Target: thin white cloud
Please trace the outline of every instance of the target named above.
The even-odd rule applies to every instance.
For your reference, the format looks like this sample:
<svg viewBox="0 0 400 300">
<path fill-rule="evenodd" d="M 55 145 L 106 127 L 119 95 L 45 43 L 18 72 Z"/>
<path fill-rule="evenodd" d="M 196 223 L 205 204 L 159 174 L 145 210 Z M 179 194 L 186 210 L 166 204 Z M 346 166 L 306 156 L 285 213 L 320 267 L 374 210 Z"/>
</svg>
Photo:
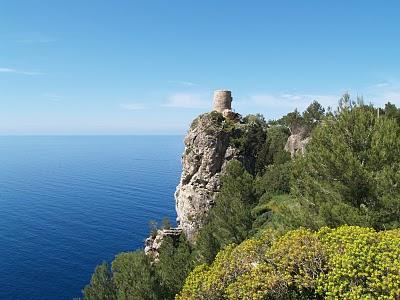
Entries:
<svg viewBox="0 0 400 300">
<path fill-rule="evenodd" d="M 56 39 L 50 37 L 44 33 L 40 32 L 28 32 L 22 37 L 16 39 L 17 44 L 18 43 L 27 44 L 41 44 L 50 43 L 56 41 Z"/>
<path fill-rule="evenodd" d="M 164 107 L 183 108 L 206 108 L 210 106 L 210 101 L 205 100 L 205 98 L 202 94 L 182 93 L 176 93 L 169 96 L 168 99 L 167 103 L 163 105 Z"/>
<path fill-rule="evenodd" d="M 371 86 L 370 88 L 381 88 L 390 86 L 391 85 L 387 82 L 380 82 L 382 83 L 378 83 Z"/>
<path fill-rule="evenodd" d="M 57 94 L 51 93 L 44 93 L 42 96 L 51 101 L 57 102 L 61 102 L 63 97 Z"/>
<path fill-rule="evenodd" d="M 372 85 L 366 89 L 365 98 L 368 98 L 365 100 L 371 100 L 372 103 L 379 106 L 383 105 L 389 101 L 396 104 L 400 104 L 400 81 L 395 80 L 388 81 Z"/>
<path fill-rule="evenodd" d="M 169 83 L 181 85 L 189 87 L 198 86 L 198 85 L 199 84 L 188 81 L 175 81 L 171 80 L 167 82 L 169 82 Z"/>
<path fill-rule="evenodd" d="M 339 97 L 338 95 L 310 93 L 311 94 L 302 94 L 283 92 L 285 93 L 261 93 L 249 95 L 248 97 L 242 97 L 235 101 L 235 97 L 232 104 L 233 110 L 244 115 L 248 114 L 261 113 L 268 119 L 277 119 L 290 112 L 296 109 L 301 112 L 305 110 L 314 100 L 317 100 L 320 104 L 326 108 L 329 106 L 336 109 Z"/>
<path fill-rule="evenodd" d="M 122 109 L 134 111 L 132 110 L 142 110 L 146 108 L 146 106 L 144 104 L 140 103 L 129 103 L 125 104 L 121 104 L 120 106 Z"/>
<path fill-rule="evenodd" d="M 0 72 L 10 72 L 11 73 L 16 71 L 14 69 L 6 68 L 0 68 Z"/>
<path fill-rule="evenodd" d="M 330 107 L 336 110 L 339 100 L 345 91 L 344 89 L 342 92 L 336 94 L 310 93 L 263 93 L 253 94 L 242 99 L 239 99 L 237 103 L 233 103 L 234 108 L 238 111 L 264 111 L 266 116 L 275 118 L 290 111 L 297 109 L 300 111 L 304 111 L 311 102 L 315 100 L 319 102 L 325 108 Z M 363 97 L 365 103 L 371 103 L 376 106 L 382 106 L 389 101 L 397 105 L 400 105 L 400 81 L 390 80 L 391 81 L 380 82 L 356 91 L 348 91 L 354 101 L 359 96 Z"/>
<path fill-rule="evenodd" d="M 258 107 L 269 108 L 289 109 L 292 110 L 297 108 L 299 110 L 304 110 L 312 101 L 316 100 L 320 103 L 325 107 L 330 106 L 332 107 L 337 105 L 340 96 L 336 95 L 325 94 L 289 94 L 291 93 L 273 94 L 266 93 L 264 94 L 255 94 L 248 97 L 248 99 L 240 103 L 242 105 L 249 105 Z"/>
<path fill-rule="evenodd" d="M 43 73 L 39 72 L 26 71 L 18 70 L 11 68 L 0 67 L 0 73 L 9 73 L 13 74 L 28 75 L 32 76 L 39 75 L 43 75 Z"/>
<path fill-rule="evenodd" d="M 43 37 L 39 37 L 37 38 L 25 38 L 17 40 L 17 43 L 28 44 L 37 44 L 50 43 L 56 41 L 56 39 L 47 38 Z"/>
</svg>

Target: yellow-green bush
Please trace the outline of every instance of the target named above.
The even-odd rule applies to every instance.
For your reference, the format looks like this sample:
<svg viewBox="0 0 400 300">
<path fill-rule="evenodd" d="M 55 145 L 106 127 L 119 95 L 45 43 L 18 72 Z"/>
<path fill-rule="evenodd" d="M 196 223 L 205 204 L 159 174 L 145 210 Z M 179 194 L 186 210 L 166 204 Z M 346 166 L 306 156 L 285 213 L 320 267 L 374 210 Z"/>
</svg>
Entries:
<svg viewBox="0 0 400 300">
<path fill-rule="evenodd" d="M 246 299 L 387 299 L 400 299 L 400 230 L 377 232 L 372 229 L 352 226 L 343 226 L 336 229 L 323 228 L 316 233 L 305 229 L 300 229 L 289 232 L 280 238 L 270 230 L 266 231 L 260 237 L 247 240 L 238 246 L 231 245 L 219 253 L 216 259 L 210 266 L 204 265 L 197 267 L 188 277 L 181 294 L 176 298 L 180 300 L 215 299 L 229 299 L 233 300 Z"/>
<path fill-rule="evenodd" d="M 268 298 L 279 299 L 299 299 L 303 297 L 307 299 L 309 295 L 314 293 L 317 276 L 322 272 L 325 261 L 325 255 L 323 247 L 316 234 L 308 230 L 300 229 L 288 233 L 279 239 L 269 247 L 265 249 L 263 262 L 253 268 L 241 276 L 226 289 L 226 294 L 229 299 L 264 299 Z"/>
<path fill-rule="evenodd" d="M 233 300 L 247 299 L 260 300 L 265 299 L 268 297 L 283 295 L 287 292 L 287 285 L 283 278 L 276 274 L 271 266 L 266 263 L 260 263 L 254 267 L 251 271 L 240 276 L 226 288 L 226 298 Z"/>
<path fill-rule="evenodd" d="M 266 250 L 276 238 L 273 231 L 267 230 L 257 238 L 249 239 L 237 246 L 233 245 L 227 246 L 224 250 L 220 251 L 211 266 L 201 265 L 195 268 L 188 277 L 181 293 L 176 299 L 181 300 L 216 299 L 222 299 L 226 298 L 225 292 L 226 288 L 240 276 L 250 272 L 256 265 L 264 260 L 263 256 Z"/>
<path fill-rule="evenodd" d="M 319 276 L 317 291 L 330 299 L 400 299 L 400 229 L 394 230 L 379 232 L 367 228 L 344 226 L 334 230 L 325 228 L 320 230 L 319 235 L 325 246 L 326 252 L 329 257 L 327 264 L 327 270 Z"/>
</svg>

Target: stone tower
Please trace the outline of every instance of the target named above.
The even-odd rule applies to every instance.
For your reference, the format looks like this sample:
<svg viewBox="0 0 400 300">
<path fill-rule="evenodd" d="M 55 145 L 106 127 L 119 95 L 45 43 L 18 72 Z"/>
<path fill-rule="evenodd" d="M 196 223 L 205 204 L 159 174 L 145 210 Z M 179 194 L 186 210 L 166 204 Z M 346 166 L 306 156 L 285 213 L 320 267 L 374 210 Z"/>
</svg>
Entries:
<svg viewBox="0 0 400 300">
<path fill-rule="evenodd" d="M 227 109 L 227 110 L 231 110 L 231 106 L 232 100 L 231 91 L 225 90 L 215 90 L 214 93 L 213 106 L 213 110 L 222 113 Z"/>
</svg>

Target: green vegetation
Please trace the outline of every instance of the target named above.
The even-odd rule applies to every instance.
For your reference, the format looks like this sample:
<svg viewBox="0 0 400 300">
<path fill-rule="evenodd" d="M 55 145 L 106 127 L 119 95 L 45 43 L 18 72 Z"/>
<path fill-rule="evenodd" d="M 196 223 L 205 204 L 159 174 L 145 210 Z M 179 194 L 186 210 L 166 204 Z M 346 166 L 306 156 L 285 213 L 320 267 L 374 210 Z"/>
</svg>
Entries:
<svg viewBox="0 0 400 300">
<path fill-rule="evenodd" d="M 363 104 L 362 99 L 352 100 L 346 93 L 340 100 L 337 111 L 326 110 L 315 100 L 303 113 L 294 111 L 278 120 L 266 122 L 261 115 L 247 116 L 237 123 L 224 119 L 219 113 L 210 113 L 212 122 L 209 131 L 229 133 L 230 143 L 246 155 L 255 158 L 252 162 L 230 160 L 221 178 L 221 189 L 198 237 L 195 245 L 189 245 L 183 236 L 179 241 L 164 239 L 158 262 L 153 262 L 140 251 L 120 254 L 113 261 L 111 271 L 105 262 L 96 268 L 90 283 L 83 291 L 85 299 L 175 299 L 183 300 L 198 299 L 400 299 L 400 230 L 400 156 L 400 109 L 390 103 L 379 109 Z M 302 138 L 311 137 L 305 154 L 292 158 L 283 148 L 290 134 L 299 134 Z M 155 235 L 156 229 L 153 223 L 152 230 Z M 193 124 L 203 121 L 198 118 Z M 164 222 L 165 228 L 171 225 Z"/>
<path fill-rule="evenodd" d="M 170 238 L 165 238 L 161 246 L 159 260 L 157 263 L 153 263 L 150 258 L 146 256 L 142 250 L 133 251 L 119 254 L 112 263 L 111 271 L 106 263 L 104 263 L 97 267 L 92 277 L 90 282 L 83 290 L 84 298 L 91 300 L 134 299 L 152 300 L 161 299 L 173 299 L 175 295 L 179 292 L 187 276 L 192 269 L 191 249 L 187 242 L 182 238 L 176 246 Z"/>
<path fill-rule="evenodd" d="M 200 232 L 196 247 L 198 261 L 211 262 L 219 250 L 223 247 L 231 243 L 239 243 L 249 236 L 252 226 L 252 220 L 251 209 L 256 200 L 253 188 L 253 178 L 242 166 L 237 160 L 232 160 L 226 169 L 226 173 L 221 177 L 222 188 L 216 198 L 216 202 L 214 207 L 210 213 L 206 224 Z"/>
<path fill-rule="evenodd" d="M 377 232 L 372 229 L 357 227 L 343 226 L 336 229 L 323 228 L 317 232 L 304 229 L 293 230 L 280 237 L 274 231 L 266 230 L 258 237 L 249 239 L 237 246 L 229 245 L 218 254 L 214 262 L 210 265 L 203 264 L 196 267 L 188 277 L 180 295 L 175 298 L 179 300 L 212 299 L 363 299 L 398 299 L 400 295 L 400 230 Z"/>
<path fill-rule="evenodd" d="M 269 123 L 276 125 L 277 124 L 284 126 L 288 128 L 292 134 L 298 134 L 300 133 L 307 136 L 311 134 L 312 130 L 319 125 L 326 116 L 324 108 L 317 101 L 313 101 L 301 115 L 297 109 L 294 111 L 289 113 L 278 120 Z M 327 115 L 331 115 L 330 109 L 329 107 Z"/>
<path fill-rule="evenodd" d="M 84 297 L 86 299 L 116 299 L 115 289 L 115 285 L 112 276 L 112 274 L 109 269 L 109 265 L 107 263 L 103 262 L 101 265 L 97 266 L 93 274 L 89 285 L 86 286 L 83 291 Z"/>
<path fill-rule="evenodd" d="M 250 115 L 243 118 L 242 123 L 232 128 L 233 133 L 231 139 L 230 143 L 236 147 L 243 154 L 247 157 L 252 157 L 257 158 L 261 148 L 265 142 L 266 138 L 267 123 L 262 115 Z M 250 166 L 249 170 L 253 170 L 255 166 Z"/>
<path fill-rule="evenodd" d="M 176 294 L 180 291 L 187 276 L 193 268 L 191 247 L 182 236 L 178 245 L 175 246 L 171 238 L 165 238 L 161 246 L 159 259 L 158 263 L 154 264 L 156 273 L 160 283 L 158 288 L 162 290 L 162 297 L 158 299 L 173 299 Z"/>
<path fill-rule="evenodd" d="M 400 127 L 394 118 L 382 116 L 378 117 L 377 110 L 370 106 L 357 105 L 350 108 L 346 107 L 331 117 L 326 118 L 324 124 L 315 129 L 306 155 L 297 159 L 293 163 L 293 174 L 292 191 L 295 196 L 302 200 L 302 207 L 307 215 L 311 216 L 315 220 L 314 224 L 307 224 L 316 229 L 324 225 L 334 227 L 344 224 L 368 226 L 379 229 L 399 227 L 400 197 L 400 138 Z"/>
<path fill-rule="evenodd" d="M 112 263 L 113 280 L 115 284 L 117 299 L 158 299 L 157 279 L 154 268 L 151 265 L 148 257 L 141 251 L 137 251 L 133 252 L 120 253 Z"/>
</svg>

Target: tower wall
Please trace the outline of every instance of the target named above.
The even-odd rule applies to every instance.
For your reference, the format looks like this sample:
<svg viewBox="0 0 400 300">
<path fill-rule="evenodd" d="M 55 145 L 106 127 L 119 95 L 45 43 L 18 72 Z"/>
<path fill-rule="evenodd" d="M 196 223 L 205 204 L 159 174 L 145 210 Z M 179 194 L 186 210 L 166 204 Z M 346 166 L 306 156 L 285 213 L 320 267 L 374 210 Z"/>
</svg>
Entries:
<svg viewBox="0 0 400 300">
<path fill-rule="evenodd" d="M 221 113 L 226 109 L 227 109 L 231 110 L 231 106 L 232 100 L 231 91 L 225 90 L 216 90 L 215 92 L 214 90 L 213 110 L 214 110 Z"/>
</svg>

